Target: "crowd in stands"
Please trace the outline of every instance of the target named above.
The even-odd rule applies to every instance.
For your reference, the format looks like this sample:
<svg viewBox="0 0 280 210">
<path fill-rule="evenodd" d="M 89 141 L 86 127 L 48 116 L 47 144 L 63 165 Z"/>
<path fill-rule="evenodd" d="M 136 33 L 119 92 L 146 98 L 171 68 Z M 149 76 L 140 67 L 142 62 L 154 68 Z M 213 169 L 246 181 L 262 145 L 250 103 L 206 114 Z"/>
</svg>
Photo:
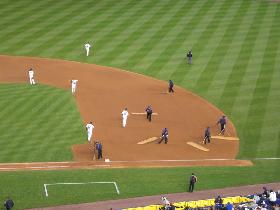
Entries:
<svg viewBox="0 0 280 210">
<path fill-rule="evenodd" d="M 249 199 L 249 202 L 242 202 L 238 203 L 228 202 L 226 198 L 223 199 L 221 196 L 217 196 L 214 200 L 214 201 L 213 205 L 204 207 L 189 207 L 191 206 L 184 207 L 183 210 L 280 210 L 280 190 L 276 191 L 272 189 L 269 190 L 265 187 L 263 187 L 263 192 L 245 196 L 242 196 Z M 182 209 L 182 207 L 176 205 L 176 203 L 172 204 L 166 197 L 162 197 L 162 206 L 159 210 L 177 210 Z"/>
</svg>

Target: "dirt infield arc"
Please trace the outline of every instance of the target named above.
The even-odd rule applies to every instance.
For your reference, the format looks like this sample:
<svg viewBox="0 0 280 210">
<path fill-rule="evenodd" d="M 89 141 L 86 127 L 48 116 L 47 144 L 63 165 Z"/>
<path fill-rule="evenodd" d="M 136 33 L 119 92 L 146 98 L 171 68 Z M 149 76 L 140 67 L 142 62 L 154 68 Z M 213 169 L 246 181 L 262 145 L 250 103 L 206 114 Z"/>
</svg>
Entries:
<svg viewBox="0 0 280 210">
<path fill-rule="evenodd" d="M 108 158 L 113 162 L 119 162 L 121 166 L 130 165 L 151 166 L 154 160 L 156 166 L 165 165 L 184 165 L 181 160 L 192 160 L 196 166 L 200 161 L 205 165 L 204 159 L 212 159 L 211 164 L 213 164 L 213 159 L 223 159 L 223 165 L 227 165 L 227 159 L 231 161 L 230 165 L 235 165 L 231 162 L 235 159 L 239 146 L 239 141 L 214 140 L 205 146 L 211 152 L 206 152 L 193 147 L 186 142 L 190 141 L 204 146 L 202 142 L 205 126 L 211 126 L 213 135 L 218 133 L 216 121 L 224 113 L 206 101 L 190 92 L 176 86 L 174 94 L 166 94 L 167 82 L 161 81 L 137 74 L 113 68 L 75 62 L 50 59 L 23 57 L 0 56 L 0 82 L 19 83 L 28 83 L 28 77 L 27 71 L 32 66 L 35 70 L 36 80 L 40 83 L 70 90 L 70 80 L 74 78 L 78 80 L 77 92 L 75 96 L 81 115 L 85 124 L 92 120 L 95 126 L 93 138 L 102 141 L 104 146 L 104 156 Z M 146 120 L 144 115 L 130 115 L 126 129 L 121 127 L 121 112 L 125 106 L 129 112 L 144 112 L 145 108 L 150 103 L 153 107 L 154 111 L 158 113 L 150 123 Z M 92 156 L 85 138 L 85 144 L 72 146 L 75 162 L 92 161 Z M 152 143 L 137 146 L 137 142 L 159 135 L 165 126 L 170 130 L 168 145 Z M 233 124 L 229 121 L 227 127 L 227 136 L 238 137 Z M 252 164 L 247 161 L 245 165 Z M 239 160 L 237 165 L 242 165 Z M 190 165 L 189 161 L 186 165 Z"/>
</svg>

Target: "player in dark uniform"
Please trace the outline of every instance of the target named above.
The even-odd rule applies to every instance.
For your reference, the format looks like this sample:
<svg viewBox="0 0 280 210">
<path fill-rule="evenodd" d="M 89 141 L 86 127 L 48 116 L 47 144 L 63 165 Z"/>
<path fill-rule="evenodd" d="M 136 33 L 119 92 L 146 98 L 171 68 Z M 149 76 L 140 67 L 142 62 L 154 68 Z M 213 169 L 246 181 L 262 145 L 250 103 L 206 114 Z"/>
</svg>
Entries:
<svg viewBox="0 0 280 210">
<path fill-rule="evenodd" d="M 150 105 L 146 108 L 147 118 L 151 123 L 151 119 L 153 111 L 151 105 Z"/>
<path fill-rule="evenodd" d="M 169 129 L 165 128 L 162 130 L 161 139 L 158 143 L 159 145 L 164 139 L 166 145 L 168 141 L 168 130 Z"/>
<path fill-rule="evenodd" d="M 210 127 L 208 126 L 205 130 L 204 140 L 204 144 L 208 143 L 206 142 L 210 143 L 211 135 L 210 131 Z"/>
<path fill-rule="evenodd" d="M 169 80 L 169 91 L 168 89 L 169 93 L 171 92 L 174 92 L 173 88 L 174 86 L 174 84 L 172 80 Z"/>
<path fill-rule="evenodd" d="M 191 176 L 190 175 L 189 184 L 189 192 L 193 192 L 195 183 L 196 183 L 198 179 L 197 178 L 193 172 Z"/>
<path fill-rule="evenodd" d="M 192 51 L 190 50 L 187 54 L 188 64 L 192 64 Z"/>
<path fill-rule="evenodd" d="M 96 142 L 96 146 L 95 144 L 97 152 L 97 159 L 102 159 L 103 158 L 102 153 L 102 146 L 101 142 Z"/>
<path fill-rule="evenodd" d="M 226 126 L 226 118 L 224 115 L 218 120 L 217 124 L 221 124 L 219 125 L 221 126 L 219 136 L 220 134 L 224 135 Z"/>
</svg>

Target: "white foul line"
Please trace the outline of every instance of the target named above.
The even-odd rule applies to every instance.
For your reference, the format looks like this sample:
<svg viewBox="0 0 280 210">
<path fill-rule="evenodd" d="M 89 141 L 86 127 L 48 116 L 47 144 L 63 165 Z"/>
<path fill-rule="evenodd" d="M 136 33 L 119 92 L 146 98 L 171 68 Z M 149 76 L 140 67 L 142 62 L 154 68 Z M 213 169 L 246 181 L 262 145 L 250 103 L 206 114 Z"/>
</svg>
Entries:
<svg viewBox="0 0 280 210">
<path fill-rule="evenodd" d="M 44 188 L 46 197 L 48 197 L 48 193 L 47 186 L 56 185 L 76 185 L 91 184 L 114 184 L 115 188 L 116 191 L 119 196 L 120 192 L 116 182 L 86 182 L 84 183 L 58 183 L 44 184 Z"/>
</svg>

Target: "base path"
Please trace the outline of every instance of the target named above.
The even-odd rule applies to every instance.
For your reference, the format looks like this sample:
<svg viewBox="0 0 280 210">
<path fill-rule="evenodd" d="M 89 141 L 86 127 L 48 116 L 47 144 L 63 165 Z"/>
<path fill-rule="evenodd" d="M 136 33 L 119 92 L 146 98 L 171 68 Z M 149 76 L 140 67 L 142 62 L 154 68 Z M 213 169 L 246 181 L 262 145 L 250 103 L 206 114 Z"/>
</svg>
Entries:
<svg viewBox="0 0 280 210">
<path fill-rule="evenodd" d="M 179 165 L 186 160 L 188 164 L 205 165 L 205 159 L 217 159 L 217 164 L 222 164 L 218 160 L 223 159 L 223 164 L 227 165 L 226 160 L 230 160 L 229 165 L 233 163 L 239 148 L 239 141 L 212 140 L 211 144 L 203 145 L 204 130 L 207 126 L 211 127 L 212 135 L 218 135 L 217 121 L 224 113 L 208 102 L 200 97 L 182 88 L 175 86 L 175 94 L 161 94 L 168 89 L 168 83 L 145 76 L 117 69 L 90 64 L 52 59 L 22 57 L 0 56 L 0 83 L 29 83 L 27 70 L 32 66 L 35 70 L 35 78 L 38 83 L 59 87 L 71 91 L 70 79 L 78 79 L 77 91 L 75 95 L 78 107 L 85 124 L 90 121 L 94 121 L 95 129 L 92 139 L 102 141 L 104 150 L 103 156 L 110 159 L 114 163 L 133 165 L 137 162 L 137 166 L 145 167 L 150 165 L 152 161 L 157 161 L 155 165 L 168 165 L 166 160 L 173 161 Z M 75 161 L 80 163 L 91 161 L 93 157 L 85 138 L 85 144 L 72 146 Z M 121 113 L 126 106 L 129 112 L 145 112 L 147 105 L 152 105 L 153 112 L 160 113 L 149 122 L 144 115 L 129 115 L 126 128 L 122 128 Z M 138 145 L 139 141 L 160 135 L 164 127 L 169 128 L 169 139 L 168 144 L 159 144 L 153 143 Z M 233 138 L 238 136 L 232 122 L 228 119 L 227 130 Z M 208 149 L 212 152 L 205 152 L 187 144 L 186 141 L 191 141 Z M 236 161 L 236 165 L 240 165 L 240 161 Z"/>
</svg>

